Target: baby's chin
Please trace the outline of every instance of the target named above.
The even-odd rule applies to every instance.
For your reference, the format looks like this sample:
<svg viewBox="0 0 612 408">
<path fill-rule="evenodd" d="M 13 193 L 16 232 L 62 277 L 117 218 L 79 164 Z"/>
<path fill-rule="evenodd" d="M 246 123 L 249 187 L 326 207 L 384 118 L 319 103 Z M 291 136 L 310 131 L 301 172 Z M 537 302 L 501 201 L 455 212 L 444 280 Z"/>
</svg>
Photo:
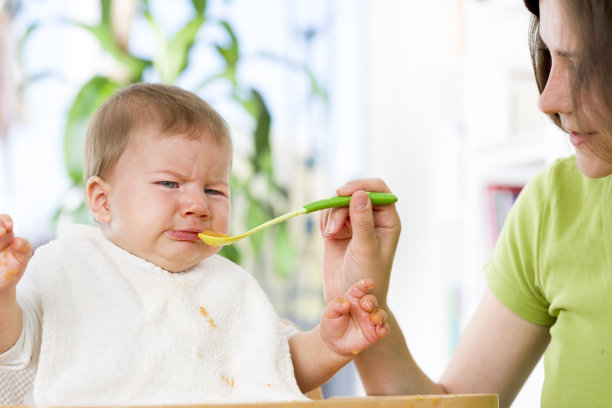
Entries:
<svg viewBox="0 0 612 408">
<path fill-rule="evenodd" d="M 204 259 L 209 256 L 204 256 L 188 261 L 182 260 L 164 261 L 166 260 L 150 261 L 165 270 L 172 273 L 180 273 L 188 271 L 198 264 Z"/>
</svg>

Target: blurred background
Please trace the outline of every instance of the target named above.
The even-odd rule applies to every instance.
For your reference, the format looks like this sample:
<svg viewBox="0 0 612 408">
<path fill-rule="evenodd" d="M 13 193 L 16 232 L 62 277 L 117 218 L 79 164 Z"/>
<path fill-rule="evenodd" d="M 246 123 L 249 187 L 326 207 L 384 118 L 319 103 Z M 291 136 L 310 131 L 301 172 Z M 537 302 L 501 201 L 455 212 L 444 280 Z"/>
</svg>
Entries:
<svg viewBox="0 0 612 408">
<path fill-rule="evenodd" d="M 333 195 L 336 188 L 352 178 L 381 177 L 396 195 L 403 226 L 388 298 L 416 359 L 426 373 L 436 380 L 441 374 L 462 331 L 485 289 L 482 269 L 509 208 L 524 183 L 553 160 L 573 153 L 563 134 L 537 109 L 537 94 L 527 47 L 528 14 L 520 0 L 435 0 L 424 2 L 393 0 L 172 0 L 0 0 L 0 212 L 12 214 L 18 235 L 28 238 L 35 247 L 52 239 L 62 222 L 91 222 L 82 200 L 81 146 L 89 114 L 116 89 L 136 81 L 173 83 L 199 94 L 225 117 L 234 133 L 235 155 L 232 180 L 233 196 L 232 233 L 237 233 L 308 202 Z M 321 243 L 316 214 L 297 218 L 224 249 L 224 255 L 244 265 L 267 291 L 279 314 L 308 329 L 317 324 L 323 304 L 320 271 Z M 325 395 L 365 395 L 351 364 L 324 387 Z M 543 368 L 540 364 L 513 405 L 523 407 L 538 407 Z"/>
</svg>

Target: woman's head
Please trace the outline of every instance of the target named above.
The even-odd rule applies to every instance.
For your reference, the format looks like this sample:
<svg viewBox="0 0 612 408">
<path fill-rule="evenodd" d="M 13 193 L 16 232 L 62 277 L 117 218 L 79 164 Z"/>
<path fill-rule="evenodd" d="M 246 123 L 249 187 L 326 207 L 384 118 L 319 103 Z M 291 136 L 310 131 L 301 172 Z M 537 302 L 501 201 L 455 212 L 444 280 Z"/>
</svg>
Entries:
<svg viewBox="0 0 612 408">
<path fill-rule="evenodd" d="M 612 73 L 612 49 L 609 45 L 612 40 L 612 0 L 591 0 L 578 2 L 570 0 L 525 0 L 526 5 L 533 15 L 530 33 L 530 47 L 536 80 L 541 94 L 540 109 L 552 118 L 555 123 L 570 134 L 570 139 L 576 147 L 577 161 L 582 172 L 591 177 L 601 177 L 612 173 L 612 83 L 609 79 Z"/>
<path fill-rule="evenodd" d="M 84 161 L 84 181 L 93 176 L 103 177 L 113 166 L 122 154 L 135 131 L 140 128 L 153 125 L 163 135 L 181 134 L 196 137 L 203 131 L 208 131 L 216 143 L 231 150 L 231 138 L 229 129 L 225 121 L 214 109 L 198 96 L 175 86 L 156 84 L 139 83 L 131 85 L 117 92 L 97 110 L 90 122 L 85 142 Z"/>
</svg>

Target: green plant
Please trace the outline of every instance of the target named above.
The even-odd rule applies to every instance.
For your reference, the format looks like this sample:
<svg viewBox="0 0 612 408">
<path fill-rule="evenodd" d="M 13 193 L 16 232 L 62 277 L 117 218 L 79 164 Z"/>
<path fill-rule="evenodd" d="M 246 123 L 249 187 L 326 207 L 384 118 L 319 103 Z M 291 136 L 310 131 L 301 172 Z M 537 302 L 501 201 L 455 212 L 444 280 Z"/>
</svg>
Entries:
<svg viewBox="0 0 612 408">
<path fill-rule="evenodd" d="M 170 35 L 164 32 L 161 26 L 152 14 L 147 0 L 136 0 L 134 19 L 145 19 L 155 34 L 157 53 L 150 58 L 133 55 L 128 49 L 126 40 L 122 41 L 118 39 L 111 10 L 112 0 L 100 0 L 101 20 L 94 26 L 75 21 L 67 22 L 90 32 L 104 49 L 114 60 L 119 73 L 111 76 L 100 72 L 85 83 L 77 94 L 68 113 L 64 136 L 65 168 L 72 184 L 71 195 L 77 198 L 58 209 L 56 219 L 68 219 L 76 222 L 93 223 L 81 193 L 83 184 L 82 157 L 84 134 L 91 114 L 116 90 L 129 84 L 142 81 L 146 73 L 153 70 L 164 83 L 176 83 L 188 66 L 191 53 L 195 45 L 202 46 L 203 41 L 215 51 L 223 62 L 223 68 L 215 74 L 202 80 L 197 89 L 191 89 L 197 93 L 206 87 L 219 82 L 229 84 L 229 97 L 252 118 L 252 153 L 246 159 L 251 170 L 249 174 L 233 174 L 231 178 L 233 197 L 239 197 L 241 202 L 233 206 L 243 209 L 243 223 L 237 224 L 232 220 L 233 229 L 240 231 L 257 225 L 284 212 L 287 208 L 275 208 L 273 203 L 286 202 L 288 197 L 287 190 L 276 182 L 272 161 L 273 154 L 270 142 L 271 114 L 259 89 L 243 82 L 238 74 L 239 67 L 243 60 L 239 42 L 230 23 L 207 18 L 207 0 L 191 0 L 193 14 L 177 32 Z M 293 268 L 295 250 L 286 225 L 281 225 L 277 228 L 258 234 L 248 241 L 252 255 L 261 258 L 268 243 L 273 242 L 273 265 L 278 275 L 287 276 Z M 311 84 L 313 93 L 325 100 L 325 94 L 308 68 L 269 54 L 265 57 L 282 63 L 290 69 L 299 69 L 307 76 Z M 222 29 L 228 39 L 225 44 L 210 42 L 198 35 L 204 27 L 213 25 Z M 243 251 L 234 245 L 223 248 L 221 254 L 239 263 L 243 260 Z M 263 186 L 263 191 L 255 191 L 254 185 Z M 27 37 L 35 30 L 29 29 Z"/>
</svg>

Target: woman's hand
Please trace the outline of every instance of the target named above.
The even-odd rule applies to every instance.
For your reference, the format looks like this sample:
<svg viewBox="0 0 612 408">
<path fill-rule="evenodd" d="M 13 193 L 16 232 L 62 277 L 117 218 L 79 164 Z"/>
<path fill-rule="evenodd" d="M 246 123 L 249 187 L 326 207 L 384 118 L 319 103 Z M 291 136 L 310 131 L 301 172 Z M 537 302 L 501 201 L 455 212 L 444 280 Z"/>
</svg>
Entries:
<svg viewBox="0 0 612 408">
<path fill-rule="evenodd" d="M 381 304 L 385 308 L 391 270 L 401 228 L 400 221 L 394 204 L 373 207 L 366 192 L 391 192 L 381 179 L 363 179 L 352 181 L 337 189 L 337 194 L 344 196 L 352 195 L 350 206 L 324 210 L 320 217 L 320 227 L 324 239 L 323 272 L 325 298 L 327 302 L 344 295 L 354 282 L 370 277 L 377 283 L 372 292 Z"/>
</svg>

